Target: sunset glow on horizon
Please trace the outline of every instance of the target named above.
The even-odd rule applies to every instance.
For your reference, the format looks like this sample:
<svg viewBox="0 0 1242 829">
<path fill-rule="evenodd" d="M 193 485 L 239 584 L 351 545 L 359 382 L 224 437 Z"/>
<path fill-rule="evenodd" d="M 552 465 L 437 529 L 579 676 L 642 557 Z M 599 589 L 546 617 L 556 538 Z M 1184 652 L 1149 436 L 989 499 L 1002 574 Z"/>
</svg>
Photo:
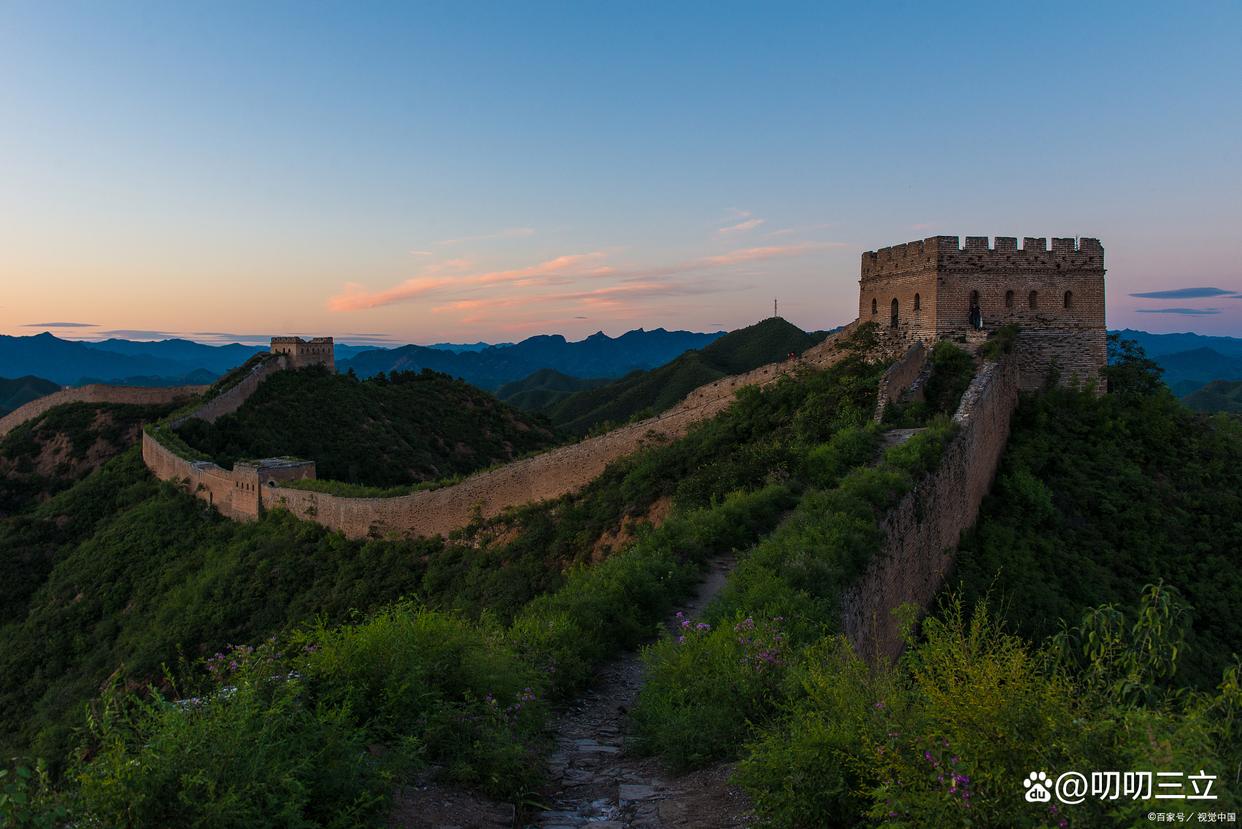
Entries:
<svg viewBox="0 0 1242 829">
<path fill-rule="evenodd" d="M 815 4 L 368 6 L 71 4 L 19 3 L 0 14 L 0 181 L 0 333 L 85 339 L 186 337 L 207 342 L 260 342 L 272 333 L 324 334 L 352 343 L 503 342 L 541 333 L 616 335 L 634 328 L 730 330 L 765 318 L 778 297 L 782 315 L 804 329 L 828 329 L 855 317 L 861 252 L 936 235 L 1098 236 L 1106 250 L 1109 327 L 1242 336 L 1242 270 L 1236 254 L 1242 181 L 1242 112 L 1228 100 L 1242 73 L 1242 8 L 1236 4 L 1047 6 L 1036 16 L 982 4 L 949 12 L 917 6 L 868 10 Z"/>
</svg>

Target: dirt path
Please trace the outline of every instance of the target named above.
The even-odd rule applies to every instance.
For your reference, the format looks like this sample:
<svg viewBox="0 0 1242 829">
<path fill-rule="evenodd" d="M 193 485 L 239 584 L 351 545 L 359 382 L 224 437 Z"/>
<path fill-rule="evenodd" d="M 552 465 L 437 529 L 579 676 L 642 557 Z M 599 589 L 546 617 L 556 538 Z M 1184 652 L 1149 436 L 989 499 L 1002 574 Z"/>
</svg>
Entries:
<svg viewBox="0 0 1242 829">
<path fill-rule="evenodd" d="M 654 758 L 638 758 L 625 755 L 624 724 L 643 682 L 640 654 L 631 651 L 602 666 L 590 688 L 557 715 L 553 750 L 548 760 L 548 781 L 539 798 L 547 808 L 517 825 L 514 806 L 486 799 L 477 794 L 430 780 L 397 789 L 389 826 L 396 829 L 509 829 L 516 826 L 544 829 L 623 829 L 662 829 L 676 827 L 700 827 L 704 829 L 738 829 L 749 825 L 750 804 L 743 793 L 727 783 L 733 766 L 719 765 L 678 777 L 668 774 Z M 696 618 L 724 585 L 737 557 L 731 554 L 714 559 L 691 599 L 681 609 L 689 617 Z M 673 617 L 666 624 L 673 629 Z"/>
<path fill-rule="evenodd" d="M 643 682 L 641 658 L 630 652 L 602 667 L 593 686 L 560 716 L 555 732 L 555 748 L 549 759 L 549 784 L 544 791 L 551 808 L 536 815 L 528 825 L 545 829 L 592 827 L 596 829 L 664 829 L 668 827 L 747 827 L 750 805 L 744 794 L 726 782 L 732 767 L 716 766 L 676 778 L 666 772 L 656 759 L 627 756 L 624 728 L 627 712 L 633 705 Z M 691 600 L 681 610 L 694 619 L 723 586 L 737 559 L 731 555 L 715 559 Z"/>
</svg>

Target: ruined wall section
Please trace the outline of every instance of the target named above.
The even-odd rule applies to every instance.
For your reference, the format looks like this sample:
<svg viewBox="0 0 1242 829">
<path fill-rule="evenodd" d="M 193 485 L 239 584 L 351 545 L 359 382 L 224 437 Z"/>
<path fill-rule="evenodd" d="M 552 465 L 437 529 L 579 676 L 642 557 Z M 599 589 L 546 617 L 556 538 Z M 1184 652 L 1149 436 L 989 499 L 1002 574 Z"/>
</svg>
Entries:
<svg viewBox="0 0 1242 829">
<path fill-rule="evenodd" d="M 921 341 L 915 341 L 885 372 L 879 381 L 876 406 L 873 419 L 877 424 L 881 421 L 888 405 L 898 400 L 901 396 L 916 380 L 926 364 L 930 351 Z"/>
<path fill-rule="evenodd" d="M 29 402 L 0 418 L 0 438 L 18 426 L 41 415 L 56 406 L 75 402 L 147 405 L 164 405 L 201 394 L 209 387 L 198 385 L 167 387 L 129 387 L 98 384 L 92 384 L 74 388 L 66 388 Z"/>
<path fill-rule="evenodd" d="M 842 599 L 842 624 L 845 635 L 860 655 L 872 662 L 895 659 L 903 645 L 898 624 L 890 610 L 910 601 L 926 611 L 952 563 L 952 554 L 962 532 L 974 524 L 984 495 L 989 490 L 1008 437 L 1011 417 L 1019 396 L 1019 374 L 1017 360 L 1011 355 L 1000 362 L 983 364 L 963 397 L 953 419 L 959 430 L 946 447 L 936 470 L 913 487 L 880 521 L 883 543 L 860 580 Z"/>
</svg>

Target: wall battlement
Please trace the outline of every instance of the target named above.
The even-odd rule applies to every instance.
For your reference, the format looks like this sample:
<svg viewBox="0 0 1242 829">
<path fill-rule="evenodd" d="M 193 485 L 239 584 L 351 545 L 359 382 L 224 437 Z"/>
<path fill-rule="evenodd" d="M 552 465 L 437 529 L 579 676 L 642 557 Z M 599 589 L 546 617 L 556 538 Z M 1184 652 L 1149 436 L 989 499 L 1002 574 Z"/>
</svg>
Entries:
<svg viewBox="0 0 1242 829">
<path fill-rule="evenodd" d="M 989 246 L 989 237 L 967 236 L 962 243 L 958 236 L 935 236 L 862 253 L 860 278 L 864 279 L 933 267 L 972 268 L 983 270 L 1011 270 L 1061 268 L 1069 270 L 1103 268 L 1103 249 L 1099 239 L 1087 237 L 1053 237 L 1050 248 L 1046 237 L 1024 237 L 1020 248 L 1017 237 L 996 236 L 993 245 Z"/>
</svg>

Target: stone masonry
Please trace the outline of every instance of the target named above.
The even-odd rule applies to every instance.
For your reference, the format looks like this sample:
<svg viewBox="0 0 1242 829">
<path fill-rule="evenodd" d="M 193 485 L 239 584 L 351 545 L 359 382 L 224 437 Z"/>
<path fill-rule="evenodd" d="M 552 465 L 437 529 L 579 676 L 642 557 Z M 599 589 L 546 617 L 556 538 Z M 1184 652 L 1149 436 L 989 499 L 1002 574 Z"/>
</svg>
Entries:
<svg viewBox="0 0 1242 829">
<path fill-rule="evenodd" d="M 301 368 L 313 365 L 324 365 L 331 371 L 335 371 L 334 342 L 332 337 L 319 337 L 304 339 L 294 336 L 281 336 L 271 338 L 270 350 L 272 354 L 286 356 L 288 368 Z"/>
<path fill-rule="evenodd" d="M 1100 370 L 1106 363 L 1104 252 L 1098 238 L 1053 238 L 1050 250 L 1046 238 L 1026 237 L 1020 249 L 1015 237 L 996 237 L 991 247 L 988 237 L 966 237 L 962 248 L 957 236 L 937 236 L 862 254 L 859 301 L 859 320 L 876 322 L 890 337 L 921 340 L 930 344 L 939 339 L 976 340 L 1005 324 L 1016 323 L 1021 329 L 1017 350 L 1023 389 L 1039 388 L 1053 376 L 1064 382 L 1081 382 L 1102 392 Z M 979 308 L 983 331 L 974 329 L 970 321 L 972 305 Z"/>
<path fill-rule="evenodd" d="M 99 384 L 91 384 L 83 386 L 62 389 L 29 402 L 0 418 L 0 438 L 7 434 L 19 425 L 41 415 L 53 407 L 74 402 L 127 404 L 138 405 L 154 405 L 170 403 L 202 394 L 209 387 L 201 385 L 170 387 L 128 387 Z"/>
</svg>

